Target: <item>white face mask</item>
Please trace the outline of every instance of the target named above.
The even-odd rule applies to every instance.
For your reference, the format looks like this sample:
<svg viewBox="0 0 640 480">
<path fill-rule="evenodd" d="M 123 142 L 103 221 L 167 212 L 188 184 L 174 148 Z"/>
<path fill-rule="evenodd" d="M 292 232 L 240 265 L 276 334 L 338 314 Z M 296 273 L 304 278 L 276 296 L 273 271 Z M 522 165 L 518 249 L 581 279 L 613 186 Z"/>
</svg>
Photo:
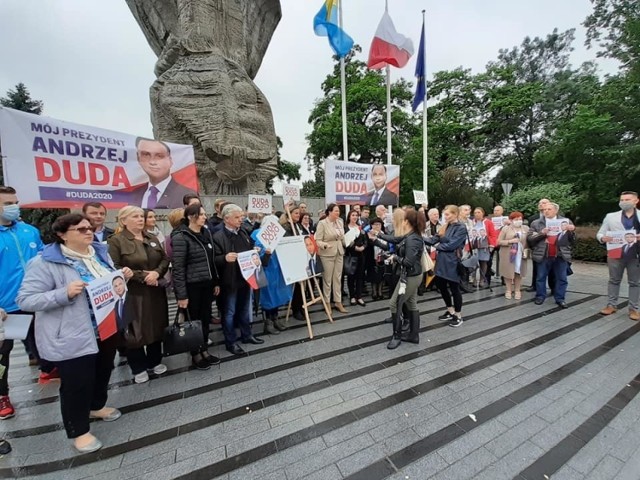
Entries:
<svg viewBox="0 0 640 480">
<path fill-rule="evenodd" d="M 523 222 L 522 220 L 515 220 L 512 222 L 514 227 L 518 228 L 522 226 Z"/>
</svg>

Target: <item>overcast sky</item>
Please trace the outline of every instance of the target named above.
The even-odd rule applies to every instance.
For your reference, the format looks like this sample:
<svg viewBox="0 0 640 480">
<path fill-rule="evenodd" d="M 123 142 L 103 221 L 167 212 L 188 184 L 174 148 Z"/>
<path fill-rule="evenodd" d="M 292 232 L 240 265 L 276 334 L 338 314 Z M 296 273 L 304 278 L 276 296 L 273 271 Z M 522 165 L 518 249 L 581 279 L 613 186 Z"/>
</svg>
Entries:
<svg viewBox="0 0 640 480">
<path fill-rule="evenodd" d="M 124 0 L 0 0 L 0 96 L 20 82 L 24 82 L 34 98 L 45 101 L 45 115 L 64 120 L 140 135 L 151 135 L 148 89 L 155 79 L 153 70 L 156 59 Z M 499 49 L 519 45 L 525 36 L 544 36 L 556 27 L 562 31 L 571 28 L 578 29 L 573 60 L 575 65 L 595 57 L 595 52 L 585 50 L 582 22 L 591 10 L 590 0 L 389 0 L 389 11 L 398 31 L 412 38 L 417 51 L 421 25 L 421 9 L 427 9 L 427 55 L 429 73 L 464 66 L 479 72 L 489 60 L 495 59 Z M 326 39 L 313 35 L 312 20 L 323 0 L 282 0 L 282 17 L 255 81 L 271 103 L 277 134 L 284 140 L 283 158 L 303 164 L 306 147 L 305 136 L 310 130 L 307 120 L 314 101 L 321 95 L 320 85 L 332 68 L 331 51 Z M 362 58 L 366 59 L 368 48 L 384 8 L 384 0 L 343 0 L 345 30 L 363 47 Z M 392 78 L 413 78 L 415 56 L 406 68 L 392 71 Z M 601 64 L 603 72 L 612 71 L 612 64 Z M 301 173 L 309 178 L 304 165 Z"/>
</svg>

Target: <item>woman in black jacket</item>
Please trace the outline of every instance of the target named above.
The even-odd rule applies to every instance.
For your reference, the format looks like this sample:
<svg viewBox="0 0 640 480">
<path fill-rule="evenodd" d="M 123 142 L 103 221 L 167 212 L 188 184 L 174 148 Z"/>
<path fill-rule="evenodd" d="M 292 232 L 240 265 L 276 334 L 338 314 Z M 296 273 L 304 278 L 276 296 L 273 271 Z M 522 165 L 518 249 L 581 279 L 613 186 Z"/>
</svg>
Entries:
<svg viewBox="0 0 640 480">
<path fill-rule="evenodd" d="M 392 257 L 400 271 L 400 280 L 397 284 L 389 303 L 393 320 L 393 336 L 388 345 L 387 349 L 394 349 L 398 347 L 402 340 L 412 343 L 419 343 L 420 316 L 417 305 L 417 290 L 421 282 L 423 273 L 422 269 L 421 258 L 424 251 L 424 245 L 422 234 L 425 228 L 425 217 L 414 210 L 405 211 L 405 218 L 399 231 L 394 232 L 402 236 L 392 236 L 378 233 L 377 238 L 389 243 L 397 244 L 397 253 Z M 398 299 L 401 289 L 404 289 L 405 303 L 409 311 L 410 331 L 406 336 L 401 334 L 402 319 L 398 312 Z M 384 248 L 384 244 L 376 242 L 379 247 Z"/>
<path fill-rule="evenodd" d="M 172 275 L 175 292 L 179 308 L 187 308 L 192 319 L 196 319 L 201 321 L 203 333 L 203 343 L 200 351 L 191 351 L 193 366 L 200 370 L 208 370 L 210 366 L 220 363 L 220 359 L 209 354 L 207 350 L 207 345 L 209 337 L 209 326 L 212 316 L 212 304 L 214 296 L 219 294 L 219 280 L 214 261 L 213 239 L 209 229 L 205 227 L 206 215 L 204 208 L 198 203 L 189 206 L 184 209 L 184 217 L 181 224 L 171 233 L 171 240 L 173 252 L 173 266 Z"/>
<path fill-rule="evenodd" d="M 462 296 L 460 288 L 460 274 L 458 270 L 460 251 L 464 246 L 468 235 L 466 226 L 458 221 L 458 207 L 454 205 L 448 205 L 443 212 L 445 223 L 441 228 L 438 234 L 424 240 L 429 245 L 435 245 L 437 253 L 435 264 L 435 281 L 448 310 L 438 318 L 444 321 L 448 320 L 451 327 L 459 327 L 463 322 L 461 313 L 462 305 Z"/>
<path fill-rule="evenodd" d="M 362 293 L 364 285 L 364 266 L 365 262 L 364 251 L 367 245 L 367 237 L 358 224 L 361 215 L 355 210 L 351 210 L 348 217 L 349 221 L 347 227 L 345 228 L 346 232 L 352 232 L 348 235 L 354 236 L 352 243 L 346 246 L 344 263 L 346 266 L 349 262 L 353 262 L 350 267 L 352 271 L 347 271 L 347 282 L 351 305 L 359 305 L 364 307 L 366 305 L 362 297 Z"/>
</svg>

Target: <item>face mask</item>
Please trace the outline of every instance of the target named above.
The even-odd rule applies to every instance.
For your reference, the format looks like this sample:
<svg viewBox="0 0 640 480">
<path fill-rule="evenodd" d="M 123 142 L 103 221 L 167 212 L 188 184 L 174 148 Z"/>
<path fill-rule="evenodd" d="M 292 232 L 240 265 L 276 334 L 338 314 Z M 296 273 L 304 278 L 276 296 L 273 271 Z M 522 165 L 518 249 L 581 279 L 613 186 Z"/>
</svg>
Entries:
<svg viewBox="0 0 640 480">
<path fill-rule="evenodd" d="M 630 210 L 634 208 L 635 207 L 635 203 L 633 202 L 624 202 L 622 201 L 618 203 L 621 210 Z"/>
<path fill-rule="evenodd" d="M 0 215 L 5 221 L 12 222 L 16 220 L 20 217 L 20 207 L 16 204 L 12 205 L 5 205 Z"/>
<path fill-rule="evenodd" d="M 514 220 L 513 222 L 513 226 L 517 228 L 522 226 L 523 222 L 522 220 Z"/>
</svg>

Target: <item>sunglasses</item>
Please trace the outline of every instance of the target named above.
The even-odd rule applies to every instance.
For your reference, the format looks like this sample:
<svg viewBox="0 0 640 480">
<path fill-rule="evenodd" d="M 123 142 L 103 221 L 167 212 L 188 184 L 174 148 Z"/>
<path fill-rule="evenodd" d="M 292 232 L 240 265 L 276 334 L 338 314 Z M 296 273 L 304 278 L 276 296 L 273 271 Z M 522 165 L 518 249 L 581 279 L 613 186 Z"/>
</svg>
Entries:
<svg viewBox="0 0 640 480">
<path fill-rule="evenodd" d="M 68 231 L 77 231 L 82 234 L 86 234 L 90 232 L 92 233 L 95 232 L 95 228 L 93 227 L 78 227 L 76 228 L 69 228 Z"/>
</svg>

